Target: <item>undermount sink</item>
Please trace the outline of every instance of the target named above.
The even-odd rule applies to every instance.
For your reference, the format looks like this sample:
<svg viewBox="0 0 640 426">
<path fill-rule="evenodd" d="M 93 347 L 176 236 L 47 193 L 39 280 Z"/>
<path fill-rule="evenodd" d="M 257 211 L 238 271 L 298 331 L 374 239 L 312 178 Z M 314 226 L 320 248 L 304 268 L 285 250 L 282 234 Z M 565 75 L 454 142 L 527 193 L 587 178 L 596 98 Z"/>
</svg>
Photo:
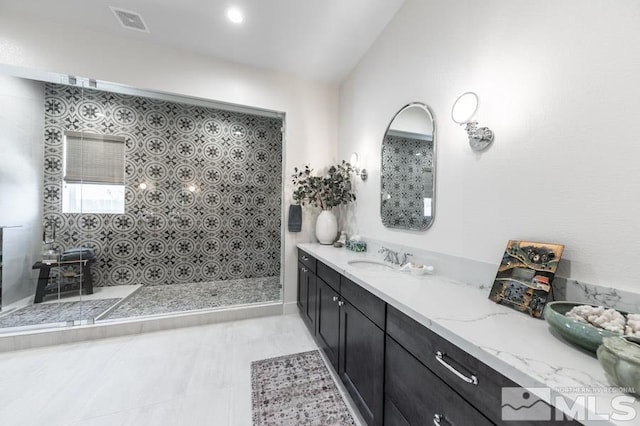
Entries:
<svg viewBox="0 0 640 426">
<path fill-rule="evenodd" d="M 388 263 L 380 261 L 359 259 L 360 260 L 351 260 L 347 262 L 350 265 L 360 269 L 372 271 L 397 271 L 398 269 L 392 265 Z"/>
</svg>

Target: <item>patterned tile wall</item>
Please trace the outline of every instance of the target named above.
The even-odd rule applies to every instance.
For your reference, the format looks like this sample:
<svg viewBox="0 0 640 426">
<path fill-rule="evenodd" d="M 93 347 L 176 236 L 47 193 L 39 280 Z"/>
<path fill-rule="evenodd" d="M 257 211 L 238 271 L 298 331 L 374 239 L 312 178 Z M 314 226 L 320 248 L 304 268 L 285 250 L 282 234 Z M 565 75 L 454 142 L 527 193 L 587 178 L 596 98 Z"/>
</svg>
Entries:
<svg viewBox="0 0 640 426">
<path fill-rule="evenodd" d="M 390 195 L 390 198 L 382 201 L 381 208 L 382 221 L 385 226 L 397 227 L 422 228 L 426 227 L 431 220 L 431 216 L 424 216 L 424 198 L 433 196 L 433 175 L 432 171 L 433 155 L 433 143 L 413 138 L 386 135 L 383 143 L 381 172 L 383 177 L 381 185 L 382 192 Z"/>
<path fill-rule="evenodd" d="M 79 246 L 96 248 L 98 260 L 93 269 L 96 285 L 166 284 L 274 276 L 280 274 L 282 159 L 282 120 L 146 98 L 47 83 L 45 91 L 44 219 L 56 222 L 56 243 L 60 249 Z M 62 214 L 62 136 L 65 130 L 124 136 L 126 143 L 125 214 Z M 143 181 L 149 186 L 144 191 L 138 187 Z M 187 190 L 193 184 L 195 192 Z"/>
</svg>

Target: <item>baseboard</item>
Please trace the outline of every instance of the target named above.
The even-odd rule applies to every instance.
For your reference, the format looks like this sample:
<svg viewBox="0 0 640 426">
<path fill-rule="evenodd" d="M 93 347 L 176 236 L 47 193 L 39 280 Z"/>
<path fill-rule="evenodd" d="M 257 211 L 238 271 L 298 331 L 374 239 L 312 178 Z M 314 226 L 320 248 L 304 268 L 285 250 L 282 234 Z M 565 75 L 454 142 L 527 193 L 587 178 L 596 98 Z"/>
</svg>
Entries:
<svg viewBox="0 0 640 426">
<path fill-rule="evenodd" d="M 253 306 L 246 306 L 206 311 L 190 312 L 154 317 L 149 317 L 126 320 L 115 320 L 91 325 L 67 327 L 57 329 L 37 330 L 19 333 L 9 333 L 0 335 L 0 353 L 48 346 L 115 337 L 179 328 L 197 326 L 230 321 L 283 314 L 283 303 L 276 303 Z"/>
<path fill-rule="evenodd" d="M 285 315 L 298 313 L 299 309 L 297 305 L 297 302 L 287 302 L 283 304 L 283 312 Z"/>
</svg>

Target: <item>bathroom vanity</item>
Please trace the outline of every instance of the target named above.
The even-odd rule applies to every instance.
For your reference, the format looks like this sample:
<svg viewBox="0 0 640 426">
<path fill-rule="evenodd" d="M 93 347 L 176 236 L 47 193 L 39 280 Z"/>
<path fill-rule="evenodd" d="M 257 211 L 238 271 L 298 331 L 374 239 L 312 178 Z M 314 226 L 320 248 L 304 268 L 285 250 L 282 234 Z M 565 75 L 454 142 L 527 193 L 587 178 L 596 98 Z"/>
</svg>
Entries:
<svg viewBox="0 0 640 426">
<path fill-rule="evenodd" d="M 527 408 L 534 402 L 540 413 L 549 415 L 548 420 L 533 419 L 517 421 L 521 425 L 556 424 L 631 424 L 611 419 L 611 400 L 616 394 L 601 393 L 592 400 L 574 393 L 578 386 L 600 391 L 608 386 L 604 374 L 595 358 L 572 347 L 549 332 L 546 323 L 487 300 L 488 291 L 435 275 L 418 277 L 398 271 L 360 268 L 354 266 L 353 260 L 375 258 L 369 254 L 356 253 L 316 244 L 298 244 L 298 307 L 306 325 L 338 374 L 368 425 L 477 425 L 510 424 L 505 416 L 506 404 Z M 565 419 L 563 411 L 573 411 L 576 420 Z M 521 419 L 517 410 L 510 413 L 512 419 Z M 632 408 L 640 414 L 640 404 L 634 402 Z M 557 408 L 552 407 L 559 397 L 561 401 Z M 503 388 L 512 393 L 503 397 Z"/>
</svg>

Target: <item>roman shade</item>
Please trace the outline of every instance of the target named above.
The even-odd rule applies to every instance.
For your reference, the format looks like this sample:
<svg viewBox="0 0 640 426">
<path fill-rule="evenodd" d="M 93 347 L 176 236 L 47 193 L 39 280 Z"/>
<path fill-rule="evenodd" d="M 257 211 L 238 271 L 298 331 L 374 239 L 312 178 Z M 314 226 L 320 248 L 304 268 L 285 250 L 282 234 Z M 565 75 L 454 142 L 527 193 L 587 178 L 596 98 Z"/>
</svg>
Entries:
<svg viewBox="0 0 640 426">
<path fill-rule="evenodd" d="M 77 132 L 65 131 L 64 162 L 64 181 L 68 183 L 88 183 L 101 184 L 124 185 L 124 176 L 125 160 L 124 156 L 125 144 L 124 137 L 102 135 L 83 132 Z"/>
</svg>

